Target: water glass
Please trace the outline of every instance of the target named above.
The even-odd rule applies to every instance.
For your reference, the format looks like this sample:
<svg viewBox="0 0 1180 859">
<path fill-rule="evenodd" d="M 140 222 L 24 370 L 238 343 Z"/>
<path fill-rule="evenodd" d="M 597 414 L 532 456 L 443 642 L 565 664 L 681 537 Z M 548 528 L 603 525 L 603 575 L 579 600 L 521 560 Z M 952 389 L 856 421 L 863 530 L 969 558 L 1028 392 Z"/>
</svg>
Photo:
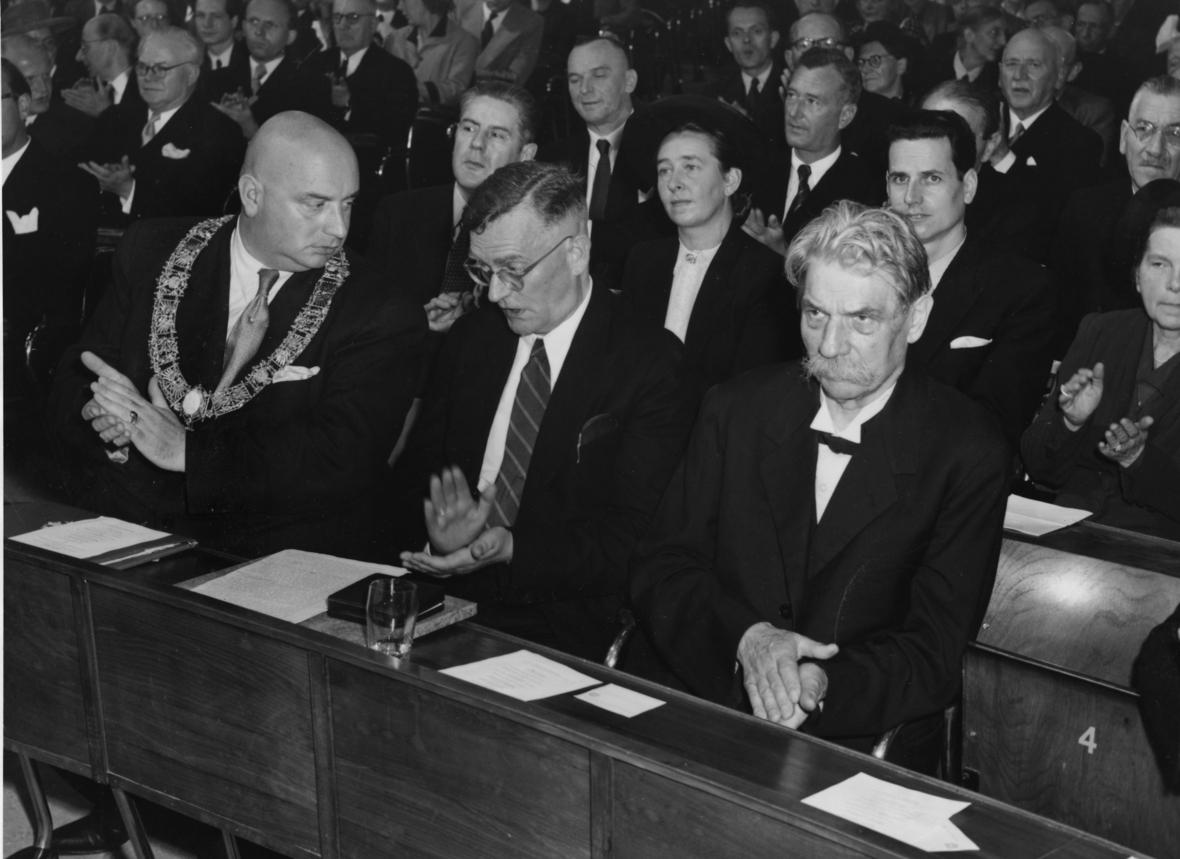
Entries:
<svg viewBox="0 0 1180 859">
<path fill-rule="evenodd" d="M 384 578 L 375 580 L 370 584 L 366 606 L 366 645 L 387 655 L 401 657 L 407 656 L 411 648 L 418 607 L 416 583 L 400 578 Z"/>
</svg>

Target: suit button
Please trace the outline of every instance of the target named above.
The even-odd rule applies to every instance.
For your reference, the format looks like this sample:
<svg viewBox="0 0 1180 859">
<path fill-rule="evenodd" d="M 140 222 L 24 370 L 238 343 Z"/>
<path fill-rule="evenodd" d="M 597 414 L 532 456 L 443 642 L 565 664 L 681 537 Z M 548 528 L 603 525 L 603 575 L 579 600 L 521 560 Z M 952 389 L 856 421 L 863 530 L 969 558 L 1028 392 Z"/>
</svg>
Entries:
<svg viewBox="0 0 1180 859">
<path fill-rule="evenodd" d="M 789 603 L 785 603 L 779 606 L 779 613 L 782 619 L 790 621 L 793 616 L 791 605 Z"/>
</svg>

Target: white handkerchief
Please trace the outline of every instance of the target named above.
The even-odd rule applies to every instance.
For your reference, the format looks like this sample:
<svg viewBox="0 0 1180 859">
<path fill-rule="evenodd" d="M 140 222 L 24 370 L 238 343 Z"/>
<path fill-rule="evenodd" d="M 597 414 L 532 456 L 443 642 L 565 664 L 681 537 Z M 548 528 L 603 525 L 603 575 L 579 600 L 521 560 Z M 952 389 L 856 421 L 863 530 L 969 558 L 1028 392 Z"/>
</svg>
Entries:
<svg viewBox="0 0 1180 859">
<path fill-rule="evenodd" d="M 319 367 L 307 368 L 293 365 L 289 365 L 280 369 L 273 377 L 272 382 L 275 383 L 304 380 L 311 378 L 318 373 Z"/>
<path fill-rule="evenodd" d="M 580 700 L 626 717 L 630 718 L 664 705 L 665 702 L 614 684 L 608 684 L 575 696 Z"/>
<path fill-rule="evenodd" d="M 164 157 L 177 160 L 187 158 L 191 153 L 191 149 L 179 149 L 171 143 L 165 143 L 161 151 Z"/>
<path fill-rule="evenodd" d="M 12 225 L 15 233 L 19 235 L 32 233 L 38 230 L 39 209 L 35 206 L 28 214 L 21 216 L 14 211 L 8 210 L 5 213 Z"/>
<path fill-rule="evenodd" d="M 977 348 L 990 344 L 993 340 L 970 336 L 963 336 L 954 339 L 950 345 L 950 349 L 956 349 Z"/>
<path fill-rule="evenodd" d="M 1037 166 L 1034 156 L 1029 156 L 1026 161 L 1026 165 L 1031 166 Z"/>
</svg>

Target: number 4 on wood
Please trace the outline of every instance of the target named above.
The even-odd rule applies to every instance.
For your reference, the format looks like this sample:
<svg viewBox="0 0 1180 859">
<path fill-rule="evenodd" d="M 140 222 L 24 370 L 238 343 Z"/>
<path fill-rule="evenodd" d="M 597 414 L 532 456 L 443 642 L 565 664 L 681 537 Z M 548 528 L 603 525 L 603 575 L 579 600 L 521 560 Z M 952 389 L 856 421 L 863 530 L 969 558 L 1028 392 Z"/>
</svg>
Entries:
<svg viewBox="0 0 1180 859">
<path fill-rule="evenodd" d="M 1093 754 L 1097 746 L 1095 738 L 1096 730 L 1093 725 L 1084 732 L 1078 740 L 1079 744 L 1087 748 L 1089 754 Z"/>
</svg>

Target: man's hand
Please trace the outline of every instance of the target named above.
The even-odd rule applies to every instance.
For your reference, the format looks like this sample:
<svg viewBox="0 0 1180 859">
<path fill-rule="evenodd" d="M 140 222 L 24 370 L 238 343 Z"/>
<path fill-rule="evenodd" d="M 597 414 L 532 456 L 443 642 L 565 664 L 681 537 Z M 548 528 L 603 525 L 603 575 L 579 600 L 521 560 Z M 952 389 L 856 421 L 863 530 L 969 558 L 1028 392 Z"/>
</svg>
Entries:
<svg viewBox="0 0 1180 859">
<path fill-rule="evenodd" d="M 827 685 L 826 673 L 814 663 L 798 664 L 801 658 L 829 659 L 840 650 L 836 644 L 821 644 L 796 633 L 779 629 L 764 621 L 749 628 L 739 643 L 737 656 L 744 673 L 744 685 L 756 716 L 792 728 L 797 727 L 820 705 L 826 693 Z"/>
<path fill-rule="evenodd" d="M 776 216 L 772 215 L 767 219 L 759 209 L 755 208 L 750 211 L 742 227 L 746 234 L 785 257 L 787 250 L 782 225 Z"/>
<path fill-rule="evenodd" d="M 1060 388 L 1059 403 L 1067 429 L 1076 433 L 1083 426 L 1096 409 L 1103 395 L 1104 367 L 1103 363 L 1097 362 L 1092 369 L 1082 367 Z"/>
<path fill-rule="evenodd" d="M 328 77 L 330 81 L 331 89 L 331 96 L 333 105 L 338 108 L 349 108 L 350 104 L 350 91 L 345 79 L 343 76 L 333 73 L 328 73 Z"/>
<path fill-rule="evenodd" d="M 124 155 L 120 163 L 102 165 L 92 161 L 78 166 L 98 179 L 101 190 L 113 193 L 124 199 L 130 196 L 133 187 L 135 167 L 130 164 L 128 156 Z"/>
<path fill-rule="evenodd" d="M 92 117 L 97 117 L 113 104 L 109 85 L 102 81 L 98 81 L 95 88 L 86 85 L 61 90 L 62 97 L 67 105 Z"/>
<path fill-rule="evenodd" d="M 424 501 L 425 522 L 431 545 L 438 551 L 448 554 L 469 546 L 483 532 L 496 495 L 495 483 L 484 490 L 478 501 L 473 498 L 462 470 L 453 466 L 432 477 L 430 484 L 430 497 Z"/>
<path fill-rule="evenodd" d="M 185 471 L 185 430 L 168 405 L 154 376 L 149 383 L 150 402 L 142 397 L 128 378 L 93 353 L 87 351 L 82 353 L 82 363 L 100 378 L 90 386 L 95 395 L 93 401 L 84 407 L 82 415 L 95 414 L 96 408 L 118 421 L 109 429 L 119 429 L 121 424 L 123 433 L 150 462 L 165 470 L 180 472 Z M 92 421 L 92 426 L 103 417 L 98 413 Z"/>
<path fill-rule="evenodd" d="M 1105 434 L 1105 441 L 1099 442 L 1099 452 L 1108 458 L 1115 461 L 1123 468 L 1131 466 L 1141 455 L 1146 445 L 1148 437 L 1147 430 L 1154 422 L 1153 417 L 1147 416 L 1136 422 L 1124 417 L 1119 423 L 1112 423 Z"/>
<path fill-rule="evenodd" d="M 83 407 L 82 414 L 83 419 L 89 422 L 94 430 L 98 433 L 103 442 L 112 444 L 117 447 L 124 447 L 130 443 L 130 427 L 108 413 L 92 399 Z"/>
<path fill-rule="evenodd" d="M 511 562 L 513 553 L 513 536 L 511 531 L 503 527 L 494 527 L 481 534 L 471 545 L 444 556 L 435 556 L 423 552 L 417 553 L 403 552 L 400 557 L 407 569 L 441 578 L 468 574 L 492 564 Z"/>
<path fill-rule="evenodd" d="M 249 140 L 257 133 L 259 127 L 253 115 L 249 100 L 240 95 L 226 94 L 220 103 L 209 102 L 212 106 L 236 122 L 242 130 L 244 136 Z"/>
<path fill-rule="evenodd" d="M 430 330 L 436 332 L 446 332 L 457 319 L 469 310 L 473 306 L 475 301 L 474 294 L 470 291 L 461 293 L 445 292 L 432 299 L 424 306 L 428 320 Z"/>
</svg>

